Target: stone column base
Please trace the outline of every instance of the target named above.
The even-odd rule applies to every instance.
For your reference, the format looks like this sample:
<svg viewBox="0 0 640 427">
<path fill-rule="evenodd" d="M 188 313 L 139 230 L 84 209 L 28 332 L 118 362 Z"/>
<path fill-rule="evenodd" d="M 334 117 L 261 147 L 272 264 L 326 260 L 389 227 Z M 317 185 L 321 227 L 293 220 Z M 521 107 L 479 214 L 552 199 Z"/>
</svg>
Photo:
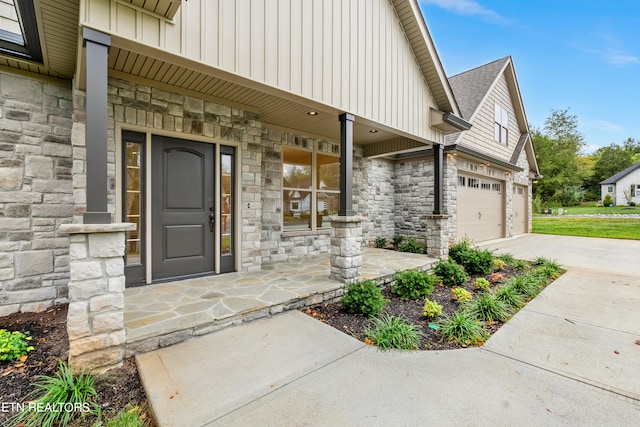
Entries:
<svg viewBox="0 0 640 427">
<path fill-rule="evenodd" d="M 347 283 L 357 282 L 361 277 L 362 256 L 361 249 L 363 235 L 362 228 L 363 217 L 358 215 L 353 216 L 330 216 L 325 218 L 331 222 L 331 253 L 330 257 L 331 267 L 331 271 L 330 278 Z"/>
<path fill-rule="evenodd" d="M 116 224 L 65 224 L 60 226 L 60 231 L 70 235 L 70 264 L 69 303 L 67 326 L 70 347 L 69 362 L 74 370 L 87 369 L 107 370 L 114 367 L 121 366 L 125 352 L 126 335 L 124 325 L 124 296 L 125 282 L 124 269 L 125 231 L 135 230 L 135 224 L 126 223 Z"/>
<path fill-rule="evenodd" d="M 449 246 L 450 228 L 451 215 L 445 214 L 432 214 L 426 216 L 427 228 L 427 234 L 426 238 L 427 246 L 427 255 L 435 258 L 447 255 Z"/>
</svg>

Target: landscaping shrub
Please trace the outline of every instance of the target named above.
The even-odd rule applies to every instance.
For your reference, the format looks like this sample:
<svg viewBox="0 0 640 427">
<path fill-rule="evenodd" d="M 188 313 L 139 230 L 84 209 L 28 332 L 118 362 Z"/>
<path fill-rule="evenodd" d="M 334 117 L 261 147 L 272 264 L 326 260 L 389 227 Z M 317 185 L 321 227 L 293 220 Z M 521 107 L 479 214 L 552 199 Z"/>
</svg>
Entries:
<svg viewBox="0 0 640 427">
<path fill-rule="evenodd" d="M 466 304 L 464 308 L 477 317 L 478 319 L 491 322 L 496 320 L 505 321 L 511 316 L 511 310 L 507 304 L 499 299 L 493 294 L 486 292 L 484 292 L 479 295 L 477 295 L 475 299 Z"/>
<path fill-rule="evenodd" d="M 487 274 L 492 271 L 494 257 L 490 251 L 471 247 L 469 241 L 465 239 L 453 246 L 449 250 L 449 257 L 459 264 L 463 266 L 466 272 L 471 275 L 482 275 Z"/>
<path fill-rule="evenodd" d="M 603 200 L 603 204 L 605 207 L 608 206 L 612 206 L 614 203 L 611 195 L 610 194 L 606 194 Z"/>
<path fill-rule="evenodd" d="M 420 297 L 430 295 L 438 279 L 435 275 L 415 270 L 406 270 L 395 275 L 395 282 L 392 288 L 392 292 L 399 296 L 402 300 L 414 300 Z"/>
<path fill-rule="evenodd" d="M 524 260 L 515 260 L 511 263 L 510 264 L 514 269 L 522 271 L 526 270 L 530 268 L 530 265 Z"/>
<path fill-rule="evenodd" d="M 433 268 L 434 273 L 439 277 L 443 284 L 451 287 L 463 284 L 469 278 L 462 267 L 453 260 L 439 260 Z"/>
<path fill-rule="evenodd" d="M 34 347 L 29 345 L 29 341 L 33 338 L 29 334 L 18 331 L 10 332 L 4 329 L 0 329 L 0 361 L 13 361 L 27 355 L 29 352 L 34 350 Z"/>
<path fill-rule="evenodd" d="M 99 411 L 99 407 L 94 400 L 98 395 L 94 386 L 96 378 L 93 374 L 85 373 L 74 374 L 66 363 L 60 361 L 60 367 L 54 376 L 41 376 L 32 386 L 36 389 L 28 396 L 39 406 L 60 407 L 61 404 L 68 408 L 72 408 L 76 410 L 27 411 L 20 412 L 11 420 L 14 426 L 20 424 L 24 427 L 35 427 L 66 426 L 76 414 L 95 414 Z"/>
<path fill-rule="evenodd" d="M 376 346 L 382 350 L 396 349 L 413 350 L 418 349 L 420 344 L 420 337 L 423 335 L 418 326 L 410 323 L 401 316 L 385 316 L 373 319 L 373 329 L 366 329 L 366 335 Z"/>
<path fill-rule="evenodd" d="M 526 298 L 532 298 L 536 296 L 539 292 L 539 287 L 537 282 L 534 277 L 530 274 L 524 274 L 526 275 L 517 276 L 510 279 L 505 284 L 512 287 L 521 295 Z"/>
<path fill-rule="evenodd" d="M 432 301 L 427 298 L 426 300 L 425 298 L 425 304 L 423 308 L 423 315 L 428 318 L 434 318 L 440 316 L 442 313 L 442 306 L 435 301 Z"/>
<path fill-rule="evenodd" d="M 399 251 L 401 252 L 416 253 L 420 254 L 424 253 L 425 249 L 424 245 L 418 242 L 412 237 L 411 237 L 399 245 Z"/>
<path fill-rule="evenodd" d="M 507 263 L 501 259 L 497 258 L 496 257 L 493 261 L 493 266 L 494 270 L 498 271 L 502 271 L 507 265 Z"/>
<path fill-rule="evenodd" d="M 523 295 L 518 292 L 511 284 L 507 283 L 498 287 L 494 292 L 496 298 L 504 302 L 510 306 L 514 308 L 521 308 L 524 304 L 524 299 Z"/>
<path fill-rule="evenodd" d="M 508 253 L 504 253 L 496 257 L 496 259 L 498 259 L 504 262 L 508 265 L 514 265 L 512 264 L 516 261 L 512 254 Z"/>
<path fill-rule="evenodd" d="M 462 345 L 476 345 L 480 344 L 486 340 L 488 333 L 484 330 L 482 322 L 477 319 L 473 314 L 463 310 L 459 310 L 451 316 L 446 315 L 439 324 L 440 328 L 440 333 L 443 339 L 456 342 Z"/>
<path fill-rule="evenodd" d="M 395 234 L 393 237 L 392 242 L 395 250 L 399 250 L 399 248 L 404 239 L 404 237 L 403 236 L 399 234 Z"/>
<path fill-rule="evenodd" d="M 386 248 L 388 242 L 386 237 L 379 237 L 375 239 L 375 247 L 378 248 L 382 248 L 382 249 Z"/>
<path fill-rule="evenodd" d="M 538 272 L 545 275 L 548 279 L 555 279 L 559 276 L 561 272 L 561 268 L 559 264 L 555 261 L 550 260 L 542 257 L 540 257 L 535 260 L 534 264 L 539 267 L 535 270 Z"/>
<path fill-rule="evenodd" d="M 489 281 L 483 278 L 476 278 L 474 282 L 474 287 L 475 287 L 483 291 L 488 291 L 491 285 Z"/>
<path fill-rule="evenodd" d="M 363 281 L 354 283 L 348 286 L 347 290 L 342 300 L 342 306 L 348 313 L 359 313 L 370 317 L 375 316 L 382 312 L 388 300 L 384 298 L 379 287 L 372 280 L 365 280 Z"/>
<path fill-rule="evenodd" d="M 495 272 L 496 273 L 492 273 L 490 279 L 490 283 L 494 284 L 501 283 L 505 280 L 505 276 L 501 273 Z"/>
<path fill-rule="evenodd" d="M 452 289 L 452 295 L 453 299 L 457 301 L 459 303 L 463 303 L 471 300 L 472 298 L 472 293 L 463 288 L 457 287 Z"/>
<path fill-rule="evenodd" d="M 117 414 L 117 416 L 107 421 L 106 427 L 142 427 L 146 424 L 143 418 L 143 411 L 137 406 L 126 409 Z"/>
</svg>

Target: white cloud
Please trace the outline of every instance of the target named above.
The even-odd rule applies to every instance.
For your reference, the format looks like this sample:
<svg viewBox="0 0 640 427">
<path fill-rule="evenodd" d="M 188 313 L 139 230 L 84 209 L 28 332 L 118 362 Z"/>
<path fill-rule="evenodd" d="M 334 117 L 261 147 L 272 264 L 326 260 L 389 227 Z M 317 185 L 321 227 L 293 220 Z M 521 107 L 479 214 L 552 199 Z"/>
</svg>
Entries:
<svg viewBox="0 0 640 427">
<path fill-rule="evenodd" d="M 629 64 L 640 64 L 640 58 L 625 50 L 622 46 L 621 40 L 615 35 L 609 32 L 601 32 L 596 35 L 600 42 L 599 44 L 604 46 L 601 48 L 582 48 L 581 50 L 587 53 L 598 55 L 607 63 L 619 67 Z"/>
<path fill-rule="evenodd" d="M 610 121 L 597 119 L 587 119 L 582 122 L 583 126 L 590 128 L 610 132 L 623 132 L 624 128 L 621 126 L 614 123 Z"/>
<path fill-rule="evenodd" d="M 436 6 L 459 15 L 479 16 L 486 21 L 503 24 L 506 24 L 510 21 L 495 11 L 486 8 L 474 0 L 420 0 L 424 4 L 428 4 Z"/>
</svg>

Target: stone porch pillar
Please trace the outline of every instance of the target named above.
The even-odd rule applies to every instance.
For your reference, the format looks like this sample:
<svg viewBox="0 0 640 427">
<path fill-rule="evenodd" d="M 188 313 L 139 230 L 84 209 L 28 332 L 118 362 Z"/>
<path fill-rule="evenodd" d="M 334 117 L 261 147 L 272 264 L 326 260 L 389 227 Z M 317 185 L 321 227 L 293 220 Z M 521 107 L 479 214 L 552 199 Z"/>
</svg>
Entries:
<svg viewBox="0 0 640 427">
<path fill-rule="evenodd" d="M 126 223 L 114 224 L 65 224 L 60 226 L 60 231 L 70 235 L 70 262 L 69 305 L 67 323 L 70 349 L 69 360 L 75 370 L 86 368 L 105 370 L 121 365 L 124 357 L 126 337 L 124 326 L 124 297 L 125 281 L 124 270 L 125 232 L 135 230 L 135 224 Z"/>
<path fill-rule="evenodd" d="M 450 233 L 449 234 L 450 227 L 449 223 L 451 219 L 451 215 L 443 214 L 430 214 L 426 216 L 427 230 L 427 235 L 426 239 L 427 245 L 427 255 L 435 258 L 443 256 L 448 253 L 448 248 Z"/>
<path fill-rule="evenodd" d="M 330 279 L 337 280 L 347 283 L 352 283 L 360 280 L 361 274 L 362 259 L 361 248 L 363 235 L 362 228 L 363 217 L 359 215 L 347 216 L 336 215 L 327 217 L 331 224 L 331 253 L 330 257 L 331 267 Z"/>
</svg>

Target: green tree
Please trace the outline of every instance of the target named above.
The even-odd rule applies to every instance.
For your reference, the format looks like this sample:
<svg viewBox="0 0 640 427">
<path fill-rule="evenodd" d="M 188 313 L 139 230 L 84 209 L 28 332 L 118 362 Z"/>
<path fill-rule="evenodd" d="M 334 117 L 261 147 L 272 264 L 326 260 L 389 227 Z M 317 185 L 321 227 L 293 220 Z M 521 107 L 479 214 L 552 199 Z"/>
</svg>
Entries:
<svg viewBox="0 0 640 427">
<path fill-rule="evenodd" d="M 540 171 L 543 177 L 534 188 L 534 195 L 539 196 L 545 201 L 554 201 L 567 203 L 569 194 L 579 198 L 582 193 L 575 188 L 581 187 L 589 172 L 589 168 L 579 160 L 581 151 L 585 144 L 583 135 L 578 131 L 578 120 L 577 116 L 569 114 L 569 109 L 563 110 L 552 110 L 545 122 L 543 130 L 536 129 L 532 130 L 532 139 Z"/>
</svg>

